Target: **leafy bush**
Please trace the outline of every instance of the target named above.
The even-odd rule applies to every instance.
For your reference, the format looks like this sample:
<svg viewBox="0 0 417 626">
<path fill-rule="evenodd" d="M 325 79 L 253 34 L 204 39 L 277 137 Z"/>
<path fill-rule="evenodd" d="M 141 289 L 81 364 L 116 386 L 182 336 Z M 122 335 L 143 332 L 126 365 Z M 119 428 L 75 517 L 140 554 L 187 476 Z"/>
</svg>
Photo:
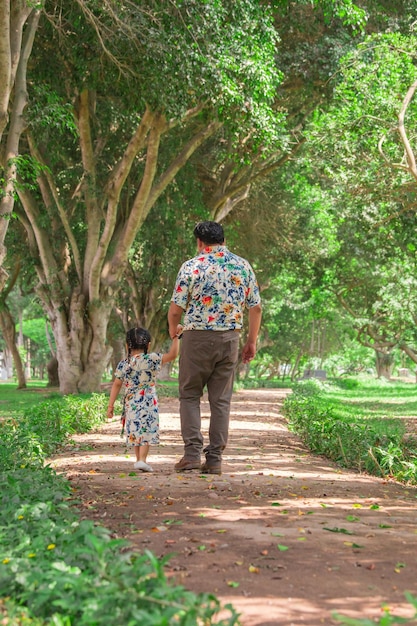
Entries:
<svg viewBox="0 0 417 626">
<path fill-rule="evenodd" d="M 353 378 L 341 378 L 337 379 L 334 379 L 334 384 L 336 384 L 339 388 L 344 389 L 350 390 L 355 389 L 359 386 L 359 382 L 357 379 Z"/>
<path fill-rule="evenodd" d="M 26 619 L 43 620 L 32 624 L 50 623 L 61 626 L 108 626 L 110 614 L 112 626 L 126 625 L 159 626 L 173 624 L 181 626 L 209 625 L 224 608 L 228 608 L 229 616 L 215 623 L 231 626 L 237 623 L 237 615 L 232 607 L 221 607 L 218 600 L 210 594 L 195 594 L 180 587 L 169 584 L 164 573 L 165 559 L 158 559 L 148 551 L 140 555 L 129 552 L 126 540 L 112 539 L 110 531 L 89 521 L 80 521 L 71 505 L 71 486 L 50 469 L 21 468 L 13 471 L 0 473 L 0 490 L 3 495 L 0 506 L 0 533 L 1 537 L 0 570 L 0 596 L 11 598 L 7 615 L 16 613 L 18 605 L 26 607 L 28 614 L 22 616 L 22 623 L 32 623 Z"/>
<path fill-rule="evenodd" d="M 214 622 L 220 626 L 232 626 L 238 623 L 237 614 L 231 605 L 223 607 L 213 595 L 192 593 L 179 586 L 170 585 L 164 574 L 165 559 L 157 559 L 152 553 L 136 554 L 129 550 L 127 541 L 112 538 L 109 530 L 90 521 L 80 521 L 73 504 L 70 484 L 44 464 L 46 457 L 66 441 L 72 433 L 89 431 L 105 419 L 108 398 L 103 394 L 94 394 L 89 397 L 73 396 L 52 398 L 26 411 L 21 419 L 10 419 L 0 423 L 0 538 L 0 615 L 3 623 L 18 626 L 107 626 L 110 615 L 112 626 L 169 626 L 208 626 Z M 227 616 L 219 620 L 219 612 Z"/>
<path fill-rule="evenodd" d="M 75 433 L 87 432 L 96 427 L 106 419 L 106 412 L 108 397 L 104 394 L 93 394 L 89 396 L 56 396 L 25 410 L 21 418 L 15 418 L 7 419 L 0 423 L 0 469 L 16 468 L 27 465 L 32 465 L 42 466 L 46 458 L 55 452 L 61 446 L 67 442 L 69 437 Z"/>
<path fill-rule="evenodd" d="M 295 395 L 294 397 L 306 397 L 319 396 L 324 389 L 324 383 L 317 379 L 311 379 L 301 380 L 297 382 L 293 385 L 293 391 Z"/>
<path fill-rule="evenodd" d="M 296 385 L 292 394 L 285 400 L 284 411 L 289 421 L 290 428 L 295 431 L 313 452 L 324 455 L 343 466 L 383 476 L 392 475 L 393 463 L 389 464 L 389 454 L 399 450 L 401 454 L 402 479 L 406 475 L 404 461 L 404 426 L 400 420 L 393 418 L 371 418 L 357 417 L 350 414 L 343 416 L 338 414 L 336 405 L 327 399 L 322 392 L 323 388 L 316 385 L 316 381 L 308 381 Z M 414 476 L 412 469 L 408 466 L 407 479 L 415 481 L 417 466 L 414 466 Z M 395 476 L 401 477 L 398 466 Z"/>
</svg>

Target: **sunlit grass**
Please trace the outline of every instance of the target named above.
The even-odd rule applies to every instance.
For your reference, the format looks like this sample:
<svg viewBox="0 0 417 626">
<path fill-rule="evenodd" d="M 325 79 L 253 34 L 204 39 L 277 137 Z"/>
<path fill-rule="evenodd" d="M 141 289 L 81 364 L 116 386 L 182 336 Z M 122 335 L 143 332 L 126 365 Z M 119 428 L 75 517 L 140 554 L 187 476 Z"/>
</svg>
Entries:
<svg viewBox="0 0 417 626">
<path fill-rule="evenodd" d="M 332 403 L 338 415 L 342 416 L 369 417 L 417 417 L 417 385 L 413 383 L 402 383 L 395 381 L 361 381 L 360 385 L 351 389 L 344 389 L 334 385 L 326 385 L 325 399 Z"/>
<path fill-rule="evenodd" d="M 0 382 L 0 417 L 13 417 L 21 414 L 27 409 L 35 405 L 56 394 L 56 390 L 53 391 L 46 386 L 46 382 L 38 381 L 32 383 L 28 383 L 27 389 L 17 389 L 17 383 Z"/>
</svg>

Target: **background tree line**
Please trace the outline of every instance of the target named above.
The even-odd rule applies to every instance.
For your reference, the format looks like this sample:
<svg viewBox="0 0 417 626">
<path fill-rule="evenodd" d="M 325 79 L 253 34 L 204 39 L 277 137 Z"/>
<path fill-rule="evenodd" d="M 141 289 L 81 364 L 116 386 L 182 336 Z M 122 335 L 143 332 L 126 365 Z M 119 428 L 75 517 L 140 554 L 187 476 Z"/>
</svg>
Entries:
<svg viewBox="0 0 417 626">
<path fill-rule="evenodd" d="M 119 359 L 125 328 L 137 323 L 149 328 L 158 349 L 166 339 L 166 312 L 175 275 L 181 262 L 194 251 L 191 228 L 199 218 L 223 221 L 229 246 L 252 261 L 263 289 L 265 317 L 258 367 L 271 373 L 284 363 L 294 372 L 310 358 L 348 353 L 355 341 L 375 351 L 382 373 L 388 373 L 396 349 L 415 360 L 414 258 L 414 189 L 416 170 L 413 156 L 416 10 L 412 2 L 351 2 L 347 0 L 284 1 L 230 0 L 220 3 L 209 0 L 144 1 L 80 0 L 29 3 L 3 1 L 0 21 L 7 35 L 0 47 L 1 95 L 0 115 L 2 186 L 0 213 L 0 260 L 1 266 L 0 325 L 5 343 L 12 349 L 16 324 L 9 295 L 17 290 L 37 304 L 48 323 L 61 392 L 66 393 L 97 390 L 110 359 Z"/>
</svg>

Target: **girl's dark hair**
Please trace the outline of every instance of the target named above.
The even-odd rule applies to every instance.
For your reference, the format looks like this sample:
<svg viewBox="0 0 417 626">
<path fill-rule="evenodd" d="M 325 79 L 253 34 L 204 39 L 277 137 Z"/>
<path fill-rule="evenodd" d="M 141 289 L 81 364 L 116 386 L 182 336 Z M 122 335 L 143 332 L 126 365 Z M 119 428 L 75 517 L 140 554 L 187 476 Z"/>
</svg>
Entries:
<svg viewBox="0 0 417 626">
<path fill-rule="evenodd" d="M 137 328 L 133 328 L 128 331 L 126 335 L 126 341 L 128 348 L 128 356 L 130 356 L 132 350 L 137 349 L 143 350 L 144 354 L 147 354 L 148 345 L 151 340 L 151 336 L 148 330 L 139 327 Z"/>
</svg>

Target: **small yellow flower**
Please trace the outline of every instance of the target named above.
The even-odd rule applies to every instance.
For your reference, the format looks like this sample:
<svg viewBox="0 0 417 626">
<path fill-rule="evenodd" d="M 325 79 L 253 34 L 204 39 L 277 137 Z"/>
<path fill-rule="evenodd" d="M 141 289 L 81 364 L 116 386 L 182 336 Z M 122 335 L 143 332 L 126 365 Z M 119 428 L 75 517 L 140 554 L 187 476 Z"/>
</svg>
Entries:
<svg viewBox="0 0 417 626">
<path fill-rule="evenodd" d="M 6 558 L 2 560 L 3 564 L 5 564 L 9 563 L 10 559 L 8 558 Z"/>
<path fill-rule="evenodd" d="M 24 519 L 24 516 L 22 515 L 20 515 L 16 518 L 19 520 Z"/>
<path fill-rule="evenodd" d="M 56 546 L 57 545 L 52 543 L 48 545 L 47 548 L 48 550 L 52 550 L 55 549 Z"/>
<path fill-rule="evenodd" d="M 28 558 L 32 558 L 36 557 L 36 553 L 29 553 L 28 556 Z"/>
</svg>

